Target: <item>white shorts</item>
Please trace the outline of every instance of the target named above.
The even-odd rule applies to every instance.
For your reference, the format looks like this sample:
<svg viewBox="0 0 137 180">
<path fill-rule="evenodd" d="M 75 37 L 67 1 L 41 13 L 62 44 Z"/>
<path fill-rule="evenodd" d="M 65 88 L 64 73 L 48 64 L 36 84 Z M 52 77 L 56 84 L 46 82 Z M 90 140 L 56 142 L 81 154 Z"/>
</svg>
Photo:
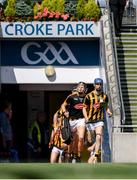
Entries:
<svg viewBox="0 0 137 180">
<path fill-rule="evenodd" d="M 104 122 L 102 121 L 94 123 L 88 123 L 87 122 L 86 127 L 88 131 L 92 131 L 96 129 L 95 128 L 100 126 L 104 126 Z"/>
<path fill-rule="evenodd" d="M 76 119 L 73 120 L 69 120 L 70 126 L 73 133 L 73 129 L 74 130 L 79 126 L 85 126 L 83 127 L 87 126 L 85 124 L 85 119 L 83 118 L 82 118 L 75 120 Z"/>
<path fill-rule="evenodd" d="M 64 151 L 65 150 L 62 150 L 54 146 L 52 149 L 52 152 L 54 152 L 60 155 L 62 155 Z"/>
</svg>

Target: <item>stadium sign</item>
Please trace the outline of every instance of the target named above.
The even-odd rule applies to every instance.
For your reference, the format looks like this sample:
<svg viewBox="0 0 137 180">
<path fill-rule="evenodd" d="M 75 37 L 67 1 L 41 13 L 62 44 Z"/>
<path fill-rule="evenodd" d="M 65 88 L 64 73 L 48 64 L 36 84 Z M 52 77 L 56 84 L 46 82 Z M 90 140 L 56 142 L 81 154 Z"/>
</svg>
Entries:
<svg viewBox="0 0 137 180">
<path fill-rule="evenodd" d="M 99 66 L 99 58 L 100 60 L 99 53 L 100 49 L 99 48 L 99 39 L 97 39 L 93 41 L 86 40 L 72 41 L 56 41 L 38 40 L 38 39 L 35 41 L 28 41 L 24 40 L 20 41 L 13 40 L 15 41 L 7 40 L 1 41 L 1 66 L 43 66 L 47 65 L 64 66 Z"/>
<path fill-rule="evenodd" d="M 96 38 L 94 37 L 99 38 L 100 36 L 100 22 L 85 21 L 85 22 L 80 21 L 78 22 L 65 22 L 61 21 L 55 22 L 43 22 L 36 21 L 32 22 L 25 22 L 27 23 L 17 22 L 12 23 L 6 22 L 1 22 L 1 36 L 4 38 Z"/>
</svg>

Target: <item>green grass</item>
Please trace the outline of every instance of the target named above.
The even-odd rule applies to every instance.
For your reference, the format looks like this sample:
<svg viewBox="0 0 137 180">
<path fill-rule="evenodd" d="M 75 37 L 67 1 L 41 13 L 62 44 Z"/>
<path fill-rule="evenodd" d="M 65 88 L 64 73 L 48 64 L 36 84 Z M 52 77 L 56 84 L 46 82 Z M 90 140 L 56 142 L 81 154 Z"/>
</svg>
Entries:
<svg viewBox="0 0 137 180">
<path fill-rule="evenodd" d="M 64 179 L 137 179 L 137 164 L 121 163 L 117 164 L 113 163 L 87 164 L 88 163 L 72 164 L 58 164 L 38 163 L 33 163 L 35 164 L 29 163 L 23 163 L 13 164 L 8 163 L 2 164 L 1 162 L 0 167 L 0 178 L 5 179 L 9 179 L 7 178 L 14 179 Z"/>
</svg>

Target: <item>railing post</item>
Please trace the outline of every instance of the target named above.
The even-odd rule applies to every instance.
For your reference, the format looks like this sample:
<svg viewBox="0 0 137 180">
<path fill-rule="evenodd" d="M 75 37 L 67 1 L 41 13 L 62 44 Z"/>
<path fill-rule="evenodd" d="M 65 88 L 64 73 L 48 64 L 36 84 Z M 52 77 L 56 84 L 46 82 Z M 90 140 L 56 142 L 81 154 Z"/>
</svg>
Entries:
<svg viewBox="0 0 137 180">
<path fill-rule="evenodd" d="M 137 24 L 137 1 L 136 3 L 136 26 Z"/>
<path fill-rule="evenodd" d="M 1 40 L 0 42 L 0 94 L 1 92 Z"/>
</svg>

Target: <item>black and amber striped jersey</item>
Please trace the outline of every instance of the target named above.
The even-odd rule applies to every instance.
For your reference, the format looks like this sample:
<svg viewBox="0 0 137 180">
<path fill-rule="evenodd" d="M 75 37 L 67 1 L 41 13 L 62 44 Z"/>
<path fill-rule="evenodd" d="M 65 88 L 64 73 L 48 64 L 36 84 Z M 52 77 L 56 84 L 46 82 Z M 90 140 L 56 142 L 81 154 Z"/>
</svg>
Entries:
<svg viewBox="0 0 137 180">
<path fill-rule="evenodd" d="M 54 132 L 53 141 L 53 145 L 61 149 L 62 149 L 63 143 L 64 145 L 61 133 L 61 129 L 59 128 Z"/>
<path fill-rule="evenodd" d="M 52 145 L 53 145 L 61 149 L 63 145 L 63 141 L 61 132 L 62 124 L 64 120 L 63 113 L 62 115 L 62 111 L 60 108 L 55 114 L 53 120 L 53 128 L 51 136 L 51 140 L 50 140 Z"/>
<path fill-rule="evenodd" d="M 85 96 L 84 103 L 83 102 L 84 107 L 86 107 L 88 114 L 88 118 L 89 122 L 93 122 L 94 124 L 94 122 L 103 121 L 105 117 L 105 112 L 103 112 L 107 109 L 108 105 L 108 96 L 103 92 L 102 92 L 99 94 L 97 94 L 95 90 L 91 92 Z"/>
</svg>

